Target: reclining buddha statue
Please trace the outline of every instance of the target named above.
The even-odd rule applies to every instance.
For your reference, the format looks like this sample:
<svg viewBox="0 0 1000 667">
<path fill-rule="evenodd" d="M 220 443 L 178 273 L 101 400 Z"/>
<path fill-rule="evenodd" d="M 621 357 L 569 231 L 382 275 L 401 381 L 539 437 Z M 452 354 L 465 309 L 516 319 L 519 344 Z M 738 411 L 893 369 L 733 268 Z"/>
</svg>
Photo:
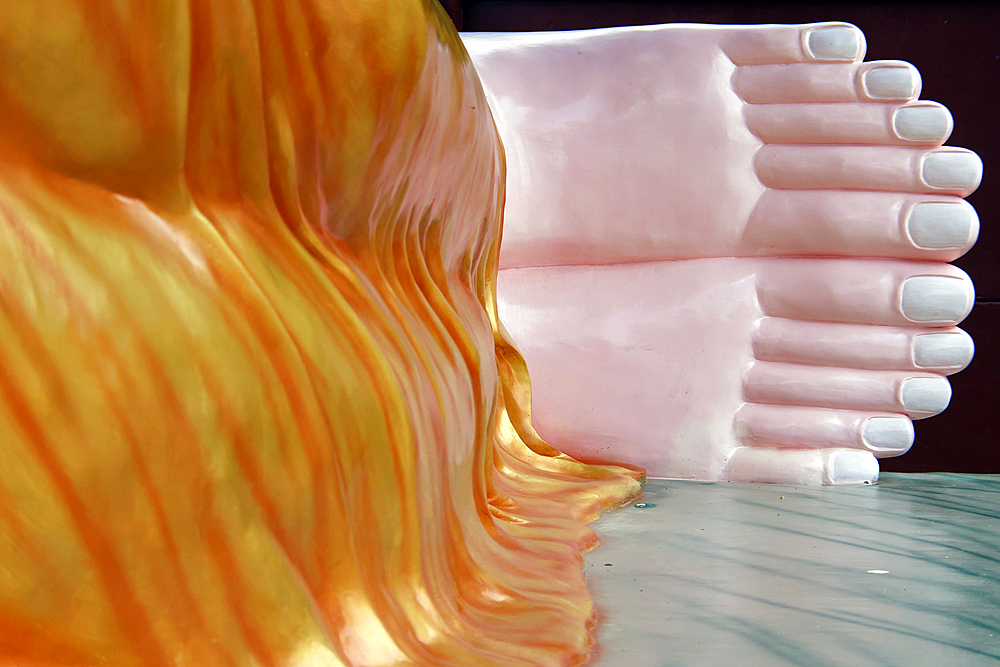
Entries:
<svg viewBox="0 0 1000 667">
<path fill-rule="evenodd" d="M 981 163 L 970 152 L 942 147 L 952 122 L 942 106 L 918 101 L 920 77 L 904 62 L 862 64 L 864 37 L 848 24 L 746 27 L 667 26 L 564 34 L 468 36 L 467 47 L 433 0 L 34 0 L 0 5 L 0 523 L 0 665 L 210 666 L 575 665 L 588 659 L 595 614 L 581 568 L 581 552 L 597 543 L 586 522 L 637 497 L 644 474 L 713 480 L 861 484 L 877 479 L 877 457 L 904 452 L 913 437 L 909 418 L 930 415 L 947 405 L 947 375 L 969 363 L 972 342 L 954 326 L 972 307 L 971 283 L 947 263 L 972 245 L 979 221 L 961 198 L 977 186 Z M 534 409 L 527 367 L 519 347 L 538 370 Z"/>
</svg>

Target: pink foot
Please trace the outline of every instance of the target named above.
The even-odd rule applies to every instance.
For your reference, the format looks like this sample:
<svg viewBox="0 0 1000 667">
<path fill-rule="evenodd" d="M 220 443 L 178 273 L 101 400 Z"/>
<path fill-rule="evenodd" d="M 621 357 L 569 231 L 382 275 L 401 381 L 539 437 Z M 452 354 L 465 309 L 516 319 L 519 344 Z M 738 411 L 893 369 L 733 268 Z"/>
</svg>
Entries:
<svg viewBox="0 0 1000 667">
<path fill-rule="evenodd" d="M 979 232 L 974 210 L 960 199 L 978 186 L 982 165 L 972 152 L 940 147 L 951 131 L 951 117 L 942 106 L 918 101 L 919 77 L 911 66 L 897 62 L 862 63 L 864 36 L 850 25 L 752 27 L 662 26 L 565 33 L 466 36 L 507 149 L 509 176 L 500 290 L 501 316 L 532 371 L 535 426 L 554 445 L 581 458 L 623 460 L 646 466 L 651 476 L 798 483 L 869 483 L 878 479 L 877 457 L 901 455 L 912 443 L 911 419 L 932 416 L 946 407 L 951 390 L 944 376 L 962 369 L 972 358 L 972 339 L 953 326 L 967 315 L 974 297 L 970 280 L 945 262 L 965 253 Z"/>
</svg>

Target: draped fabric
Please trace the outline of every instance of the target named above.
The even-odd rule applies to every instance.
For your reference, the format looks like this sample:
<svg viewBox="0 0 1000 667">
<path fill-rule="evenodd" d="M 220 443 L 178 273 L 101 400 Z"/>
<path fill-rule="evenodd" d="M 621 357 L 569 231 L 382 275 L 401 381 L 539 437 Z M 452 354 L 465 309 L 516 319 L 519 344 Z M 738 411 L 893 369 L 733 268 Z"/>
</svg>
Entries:
<svg viewBox="0 0 1000 667">
<path fill-rule="evenodd" d="M 546 445 L 531 428 L 528 371 L 497 320 L 494 287 L 504 193 L 504 155 L 478 80 L 454 30 L 438 7 L 419 0 L 35 0 L 0 3 L 0 384 L 0 665 L 464 665 L 561 665 L 582 663 L 590 649 L 594 610 L 583 581 L 581 552 L 596 543 L 585 522 L 638 494 L 639 471 L 579 463 Z"/>
</svg>

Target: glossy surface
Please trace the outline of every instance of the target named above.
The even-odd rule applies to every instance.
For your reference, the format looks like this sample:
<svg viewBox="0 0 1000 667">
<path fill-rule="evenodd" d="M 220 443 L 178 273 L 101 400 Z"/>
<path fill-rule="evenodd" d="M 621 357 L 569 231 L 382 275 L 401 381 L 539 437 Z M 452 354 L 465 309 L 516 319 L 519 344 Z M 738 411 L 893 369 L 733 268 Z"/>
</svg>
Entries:
<svg viewBox="0 0 1000 667">
<path fill-rule="evenodd" d="M 581 551 L 595 541 L 583 523 L 637 493 L 639 472 L 579 464 L 543 443 L 531 428 L 526 369 L 496 322 L 494 289 L 504 176 L 502 151 L 480 87 L 448 19 L 432 3 L 278 0 L 135 3 L 52 0 L 0 5 L 0 468 L 0 664 L 191 666 L 568 665 L 587 657 L 593 609 L 581 572 Z"/>
<path fill-rule="evenodd" d="M 587 556 L 587 572 L 602 619 L 597 631 L 601 650 L 588 667 L 649 667 L 719 665 L 830 667 L 850 664 L 907 667 L 913 665 L 995 665 L 1000 659 L 1000 579 L 997 566 L 1000 544 L 1000 477 L 934 474 L 885 474 L 877 487 L 812 489 L 800 487 L 649 481 L 639 504 L 609 513 L 594 525 L 603 544 Z"/>
</svg>

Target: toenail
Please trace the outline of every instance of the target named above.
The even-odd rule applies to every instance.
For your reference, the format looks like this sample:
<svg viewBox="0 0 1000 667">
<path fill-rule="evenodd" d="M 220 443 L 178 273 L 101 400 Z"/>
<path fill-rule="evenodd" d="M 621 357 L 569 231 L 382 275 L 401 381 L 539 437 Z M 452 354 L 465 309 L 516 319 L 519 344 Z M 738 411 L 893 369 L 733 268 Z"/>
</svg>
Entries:
<svg viewBox="0 0 1000 667">
<path fill-rule="evenodd" d="M 965 247 L 969 242 L 973 228 L 978 219 L 975 209 L 970 205 L 964 202 L 949 203 L 945 202 L 929 202 L 914 206 L 907 220 L 907 231 L 914 244 L 919 247 L 932 249 L 959 248 Z"/>
<path fill-rule="evenodd" d="M 904 417 L 874 417 L 867 420 L 863 428 L 862 437 L 866 446 L 873 450 L 882 451 L 907 451 L 913 443 L 914 432 L 911 420 Z"/>
<path fill-rule="evenodd" d="M 868 71 L 863 78 L 864 89 L 868 96 L 874 99 L 897 100 L 905 100 L 914 96 L 916 89 L 916 83 L 914 79 L 914 71 L 909 68 L 901 67 L 880 67 Z"/>
<path fill-rule="evenodd" d="M 978 187 L 982 176 L 982 162 L 976 154 L 969 152 L 945 151 L 928 153 L 924 158 L 921 172 L 923 180 L 928 186 L 940 188 L 957 188 L 964 189 Z"/>
<path fill-rule="evenodd" d="M 950 383 L 944 378 L 939 377 L 935 378 L 913 378 L 905 380 L 901 385 L 900 394 L 900 399 L 904 409 L 915 412 L 938 413 L 947 408 L 951 397 L 951 390 Z"/>
<path fill-rule="evenodd" d="M 911 141 L 942 141 L 948 137 L 952 128 L 952 118 L 950 113 L 943 107 L 935 105 L 919 105 L 899 108 L 893 115 L 893 129 L 899 138 Z"/>
<path fill-rule="evenodd" d="M 854 60 L 857 56 L 860 45 L 859 35 L 856 28 L 844 26 L 818 29 L 809 33 L 807 40 L 808 50 L 813 57 L 820 60 Z"/>
<path fill-rule="evenodd" d="M 869 484 L 874 483 L 878 480 L 879 472 L 879 466 L 877 460 L 868 452 L 853 450 L 840 450 L 833 453 L 830 460 L 831 470 L 831 480 L 833 484 Z"/>
<path fill-rule="evenodd" d="M 922 334 L 915 337 L 913 347 L 913 356 L 915 364 L 922 367 L 938 367 L 942 368 L 957 367 L 963 367 L 970 362 L 974 354 L 974 344 L 972 338 L 966 333 L 950 333 L 948 334 Z"/>
<path fill-rule="evenodd" d="M 906 279 L 903 284 L 901 298 L 902 313 L 909 319 L 916 322 L 949 321 L 957 321 L 963 318 L 969 306 L 969 298 L 968 287 L 965 280 L 959 278 L 944 276 L 917 276 Z"/>
</svg>

